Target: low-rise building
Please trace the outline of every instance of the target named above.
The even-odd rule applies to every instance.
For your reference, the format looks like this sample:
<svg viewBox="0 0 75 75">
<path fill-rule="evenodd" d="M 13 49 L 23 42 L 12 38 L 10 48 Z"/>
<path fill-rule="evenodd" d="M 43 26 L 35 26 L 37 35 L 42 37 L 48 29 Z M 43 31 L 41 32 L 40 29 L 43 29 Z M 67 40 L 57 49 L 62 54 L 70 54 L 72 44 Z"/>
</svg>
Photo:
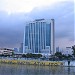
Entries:
<svg viewBox="0 0 75 75">
<path fill-rule="evenodd" d="M 14 52 L 14 50 L 5 48 L 0 48 L 0 55 L 3 55 L 1 54 L 6 55 L 12 55 Z"/>
</svg>

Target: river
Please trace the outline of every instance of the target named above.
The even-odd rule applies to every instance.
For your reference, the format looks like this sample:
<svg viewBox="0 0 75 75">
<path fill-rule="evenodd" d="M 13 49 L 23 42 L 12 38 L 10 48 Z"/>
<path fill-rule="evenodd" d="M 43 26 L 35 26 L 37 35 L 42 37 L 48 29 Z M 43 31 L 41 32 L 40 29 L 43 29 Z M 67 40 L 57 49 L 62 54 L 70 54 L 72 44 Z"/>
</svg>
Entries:
<svg viewBox="0 0 75 75">
<path fill-rule="evenodd" d="M 75 75 L 75 67 L 68 67 L 54 66 L 49 66 L 51 67 L 47 66 L 38 66 L 28 65 L 24 65 L 10 64 L 0 64 L 0 75 Z"/>
</svg>

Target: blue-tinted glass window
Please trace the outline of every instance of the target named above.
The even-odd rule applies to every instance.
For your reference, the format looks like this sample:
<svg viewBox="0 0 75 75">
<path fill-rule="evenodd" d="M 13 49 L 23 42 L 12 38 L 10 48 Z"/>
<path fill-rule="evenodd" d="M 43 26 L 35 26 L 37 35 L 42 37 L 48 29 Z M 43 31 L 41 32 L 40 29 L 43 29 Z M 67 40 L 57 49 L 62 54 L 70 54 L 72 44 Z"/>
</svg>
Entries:
<svg viewBox="0 0 75 75">
<path fill-rule="evenodd" d="M 25 46 L 28 46 L 28 26 L 26 26 L 25 31 Z"/>
<path fill-rule="evenodd" d="M 45 50 L 45 42 L 46 30 L 46 24 L 47 23 L 43 22 L 43 37 L 44 35 L 43 40 L 44 48 Z"/>
<path fill-rule="evenodd" d="M 35 38 L 35 52 L 38 53 L 38 22 L 36 22 L 36 27 Z"/>
<path fill-rule="evenodd" d="M 30 50 L 31 48 L 31 27 L 29 23 L 29 38 L 28 43 L 29 45 L 28 46 Z"/>
<path fill-rule="evenodd" d="M 51 26 L 52 25 L 48 24 L 46 26 L 46 46 L 50 46 L 51 40 Z"/>
</svg>

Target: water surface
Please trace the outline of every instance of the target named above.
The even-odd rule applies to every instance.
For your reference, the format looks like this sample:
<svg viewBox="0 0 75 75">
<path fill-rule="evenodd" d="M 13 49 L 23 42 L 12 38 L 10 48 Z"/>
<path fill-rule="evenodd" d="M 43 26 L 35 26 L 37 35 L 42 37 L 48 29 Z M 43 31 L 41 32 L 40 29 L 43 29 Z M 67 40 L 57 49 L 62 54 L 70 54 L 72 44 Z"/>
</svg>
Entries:
<svg viewBox="0 0 75 75">
<path fill-rule="evenodd" d="M 75 67 L 67 67 L 53 66 L 49 66 L 51 67 L 47 66 L 39 66 L 27 65 L 23 65 L 9 64 L 0 64 L 0 75 L 75 75 Z"/>
</svg>

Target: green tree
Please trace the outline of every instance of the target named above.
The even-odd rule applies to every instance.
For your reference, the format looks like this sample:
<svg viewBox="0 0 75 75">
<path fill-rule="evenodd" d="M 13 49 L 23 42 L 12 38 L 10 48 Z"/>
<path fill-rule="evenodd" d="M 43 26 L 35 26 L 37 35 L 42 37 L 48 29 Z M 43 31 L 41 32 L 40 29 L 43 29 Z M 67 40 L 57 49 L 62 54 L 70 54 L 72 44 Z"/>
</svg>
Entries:
<svg viewBox="0 0 75 75">
<path fill-rule="evenodd" d="M 14 52 L 12 52 L 12 57 L 14 54 Z"/>
<path fill-rule="evenodd" d="M 75 56 L 75 47 L 73 46 L 72 45 L 73 53 L 74 58 Z"/>
<path fill-rule="evenodd" d="M 27 56 L 24 54 L 21 56 L 24 58 Z"/>
<path fill-rule="evenodd" d="M 26 56 L 26 58 L 32 58 L 32 53 L 27 53 Z"/>
<path fill-rule="evenodd" d="M 39 58 L 43 56 L 41 54 L 37 54 L 38 59 Z"/>
<path fill-rule="evenodd" d="M 40 54 L 36 54 L 28 53 L 24 56 L 26 56 L 26 58 L 39 58 L 43 56 Z"/>
<path fill-rule="evenodd" d="M 67 61 L 68 56 L 63 54 L 62 56 L 64 60 L 65 58 Z"/>
<path fill-rule="evenodd" d="M 62 59 L 62 53 L 60 52 L 56 52 L 55 55 L 56 56 L 60 59 Z"/>
</svg>

